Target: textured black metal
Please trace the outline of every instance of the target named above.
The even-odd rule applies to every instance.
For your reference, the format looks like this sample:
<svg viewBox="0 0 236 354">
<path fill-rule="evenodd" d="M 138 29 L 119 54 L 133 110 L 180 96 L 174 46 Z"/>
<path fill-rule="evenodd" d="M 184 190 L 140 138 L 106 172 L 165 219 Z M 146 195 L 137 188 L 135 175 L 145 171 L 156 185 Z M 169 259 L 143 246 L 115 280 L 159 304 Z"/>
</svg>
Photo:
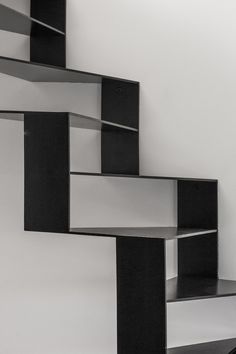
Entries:
<svg viewBox="0 0 236 354">
<path fill-rule="evenodd" d="M 25 132 L 25 230 L 30 231 L 53 232 L 69 232 L 69 121 L 68 114 L 64 113 L 27 113 L 25 116 L 24 128 Z"/>
<path fill-rule="evenodd" d="M 117 238 L 116 242 L 117 248 L 117 316 L 118 354 L 152 354 L 156 353 L 161 354 L 165 354 L 166 350 L 166 311 L 165 288 L 165 241 L 156 239 L 130 238 Z"/>
<path fill-rule="evenodd" d="M 217 229 L 218 227 L 218 209 L 217 182 L 199 181 L 178 181 L 178 227 L 199 227 Z M 214 234 L 204 235 L 197 238 L 185 239 L 178 240 L 178 271 L 180 276 L 191 275 L 196 275 L 217 278 L 218 274 L 218 237 L 217 232 Z"/>
<path fill-rule="evenodd" d="M 31 61 L 39 63 L 52 65 L 66 67 L 66 36 L 62 34 L 50 32 L 41 26 L 36 26 L 31 33 L 30 54 Z M 36 19 L 65 32 L 66 28 L 66 0 L 31 0 L 31 16 Z"/>
</svg>

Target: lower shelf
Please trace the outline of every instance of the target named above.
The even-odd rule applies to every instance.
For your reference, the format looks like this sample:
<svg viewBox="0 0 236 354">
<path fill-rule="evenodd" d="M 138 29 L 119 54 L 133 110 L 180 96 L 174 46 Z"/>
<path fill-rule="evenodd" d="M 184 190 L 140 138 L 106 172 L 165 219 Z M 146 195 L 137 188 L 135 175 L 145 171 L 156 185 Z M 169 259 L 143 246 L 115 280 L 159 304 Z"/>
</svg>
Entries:
<svg viewBox="0 0 236 354">
<path fill-rule="evenodd" d="M 200 344 L 181 347 L 173 348 L 167 350 L 167 354 L 229 354 L 231 350 L 233 350 L 236 346 L 236 339 L 227 339 L 229 340 L 224 340 L 211 342 Z"/>
<path fill-rule="evenodd" d="M 236 295 L 236 281 L 222 280 L 214 278 L 193 277 L 187 276 L 185 277 L 179 277 L 171 279 L 167 281 L 167 302 L 175 302 L 180 301 L 195 300 L 207 298 L 234 296 Z"/>
</svg>

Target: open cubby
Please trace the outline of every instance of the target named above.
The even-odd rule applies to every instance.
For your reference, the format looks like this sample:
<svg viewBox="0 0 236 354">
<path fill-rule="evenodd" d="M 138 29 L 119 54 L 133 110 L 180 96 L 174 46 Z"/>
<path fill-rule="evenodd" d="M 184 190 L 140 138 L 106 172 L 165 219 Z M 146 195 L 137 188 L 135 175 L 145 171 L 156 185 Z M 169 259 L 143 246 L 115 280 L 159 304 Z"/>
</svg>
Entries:
<svg viewBox="0 0 236 354">
<path fill-rule="evenodd" d="M 167 349 L 166 302 L 185 301 L 236 295 L 236 282 L 218 279 L 218 180 L 212 179 L 139 175 L 139 82 L 66 68 L 66 0 L 31 0 L 31 16 L 24 15 L 4 5 L 0 5 L 0 29 L 29 35 L 31 47 L 30 62 L 6 57 L 0 57 L 0 73 L 35 82 L 66 82 L 93 83 L 100 84 L 102 89 L 102 101 L 101 120 L 81 115 L 77 113 L 56 112 L 0 111 L 0 118 L 24 120 L 25 147 L 24 222 L 26 231 L 61 233 L 93 236 L 112 237 L 116 239 L 117 285 L 117 354 L 192 354 L 203 353 L 226 354 L 236 346 L 236 339 L 215 342 L 176 348 Z M 108 178 L 122 177 L 132 179 L 163 179 L 176 181 L 177 187 L 177 205 L 178 221 L 176 227 L 156 227 L 88 228 L 70 228 L 70 179 L 72 175 Z M 101 173 L 70 170 L 70 126 L 101 131 Z M 166 281 L 166 243 L 169 239 L 178 242 L 178 277 Z"/>
</svg>

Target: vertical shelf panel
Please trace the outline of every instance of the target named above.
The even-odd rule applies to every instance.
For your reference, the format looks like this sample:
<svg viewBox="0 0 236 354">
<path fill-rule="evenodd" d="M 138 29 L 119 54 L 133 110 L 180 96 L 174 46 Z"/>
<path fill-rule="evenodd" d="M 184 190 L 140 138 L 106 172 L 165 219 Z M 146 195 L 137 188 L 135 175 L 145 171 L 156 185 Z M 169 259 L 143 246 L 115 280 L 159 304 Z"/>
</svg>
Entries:
<svg viewBox="0 0 236 354">
<path fill-rule="evenodd" d="M 69 232 L 69 182 L 69 116 L 65 113 L 27 113 L 25 116 L 24 126 L 25 136 L 25 230 L 29 231 L 52 232 Z"/>
<path fill-rule="evenodd" d="M 218 219 L 217 210 L 218 206 L 217 189 L 217 182 L 189 181 L 178 181 L 178 227 L 194 227 L 198 224 L 198 227 L 218 229 Z M 204 235 L 197 238 L 185 239 L 178 240 L 178 271 L 180 276 L 196 275 L 206 277 L 212 277 L 217 278 L 218 274 L 218 237 L 217 232 L 214 234 Z"/>
<path fill-rule="evenodd" d="M 116 244 L 117 252 L 117 308 L 118 354 L 151 354 L 156 353 L 161 354 L 165 354 L 166 342 L 166 314 L 165 291 L 165 241 L 157 239 L 148 239 L 128 237 L 129 238 L 117 238 Z"/>
<path fill-rule="evenodd" d="M 118 124 L 127 125 L 133 128 L 139 129 L 139 84 L 112 79 L 102 79 L 102 120 Z M 101 142 L 102 165 L 101 168 L 103 173 L 124 174 L 139 174 L 139 136 L 138 132 L 116 132 L 106 129 L 102 129 Z"/>
<path fill-rule="evenodd" d="M 30 46 L 31 50 L 30 55 L 30 61 L 38 63 L 66 67 L 66 36 L 63 34 L 50 32 L 50 34 L 47 29 L 37 26 L 32 30 L 31 35 L 31 41 Z M 66 0 L 31 0 L 31 17 L 32 17 L 49 25 L 50 26 L 54 27 L 63 32 L 67 31 L 66 30 Z"/>
</svg>

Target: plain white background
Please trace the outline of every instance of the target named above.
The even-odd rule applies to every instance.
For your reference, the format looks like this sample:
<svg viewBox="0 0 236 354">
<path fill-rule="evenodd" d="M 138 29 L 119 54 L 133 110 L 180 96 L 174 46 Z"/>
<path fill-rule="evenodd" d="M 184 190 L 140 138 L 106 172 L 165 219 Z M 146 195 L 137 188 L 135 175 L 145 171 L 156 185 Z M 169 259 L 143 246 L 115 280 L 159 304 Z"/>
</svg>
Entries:
<svg viewBox="0 0 236 354">
<path fill-rule="evenodd" d="M 67 0 L 67 67 L 133 79 L 141 82 L 140 130 L 140 151 L 141 173 L 145 174 L 219 178 L 219 212 L 220 240 L 219 245 L 220 277 L 236 280 L 235 201 L 235 130 L 236 52 L 234 44 L 236 29 L 235 17 L 236 5 L 233 0 L 222 1 L 218 0 L 148 0 Z M 116 294 L 115 241 L 111 239 L 80 237 L 30 233 L 23 232 L 23 126 L 21 122 L 0 120 L 0 319 L 0 354 L 116 354 Z M 167 182 L 111 180 L 79 177 L 72 180 L 72 226 L 176 225 L 175 184 Z M 0 75 L 0 109 L 72 111 L 100 118 L 100 88 L 96 85 L 64 84 L 38 84 Z M 236 336 L 235 298 L 168 304 L 168 346 L 175 346 Z M 73 169 L 80 170 L 98 171 L 100 167 L 99 133 L 71 129 L 71 160 Z M 25 59 L 29 58 L 29 41 L 27 37 L 0 32 L 1 54 Z M 171 243 L 168 247 L 168 277 L 176 273 L 176 245 Z M 3 0 L 5 4 L 29 14 L 29 0 Z"/>
</svg>

